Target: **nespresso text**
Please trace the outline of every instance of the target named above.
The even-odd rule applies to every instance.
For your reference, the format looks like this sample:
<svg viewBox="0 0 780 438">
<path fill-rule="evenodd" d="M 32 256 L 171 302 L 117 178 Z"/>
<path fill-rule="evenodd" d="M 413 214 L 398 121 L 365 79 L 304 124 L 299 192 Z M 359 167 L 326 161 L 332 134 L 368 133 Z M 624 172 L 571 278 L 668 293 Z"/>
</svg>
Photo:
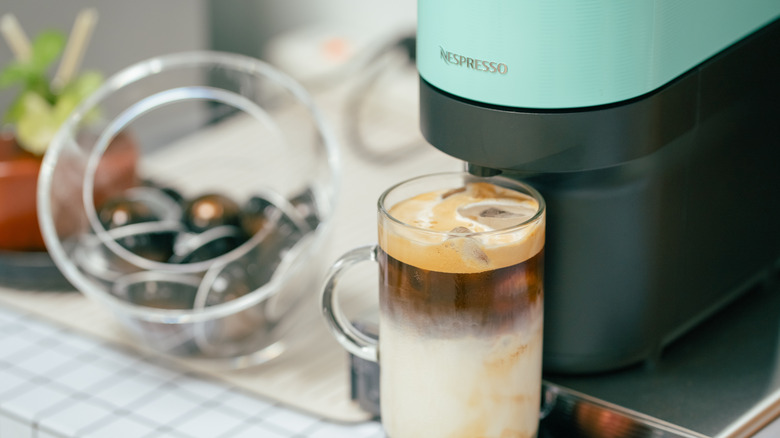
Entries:
<svg viewBox="0 0 780 438">
<path fill-rule="evenodd" d="M 464 56 L 446 50 L 440 46 L 440 57 L 446 64 L 469 68 L 475 70 L 490 73 L 497 73 L 503 75 L 508 73 L 508 66 L 503 63 L 492 61 L 488 61 Z"/>
</svg>

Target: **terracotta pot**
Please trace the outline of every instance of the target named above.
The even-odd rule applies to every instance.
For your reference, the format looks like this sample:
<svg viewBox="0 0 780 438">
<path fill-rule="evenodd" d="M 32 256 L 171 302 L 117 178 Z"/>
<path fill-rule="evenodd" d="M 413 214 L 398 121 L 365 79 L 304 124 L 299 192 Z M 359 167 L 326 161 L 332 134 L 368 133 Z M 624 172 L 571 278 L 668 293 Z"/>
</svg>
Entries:
<svg viewBox="0 0 780 438">
<path fill-rule="evenodd" d="M 0 139 L 0 250 L 23 251 L 45 251 L 45 246 L 39 229 L 36 204 L 37 181 L 42 159 L 22 149 L 11 135 L 2 135 Z M 122 134 L 115 139 L 107 150 L 98 168 L 95 178 L 95 201 L 98 205 L 107 198 L 137 184 L 136 167 L 140 153 L 130 135 Z"/>
</svg>

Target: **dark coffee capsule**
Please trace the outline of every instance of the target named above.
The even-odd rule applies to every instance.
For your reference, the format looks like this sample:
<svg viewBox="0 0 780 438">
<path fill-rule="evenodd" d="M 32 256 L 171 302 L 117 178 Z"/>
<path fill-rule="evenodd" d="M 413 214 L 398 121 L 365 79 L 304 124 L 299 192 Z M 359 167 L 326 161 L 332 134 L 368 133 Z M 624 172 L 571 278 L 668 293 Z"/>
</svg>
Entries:
<svg viewBox="0 0 780 438">
<path fill-rule="evenodd" d="M 137 223 L 155 221 L 159 219 L 151 207 L 145 202 L 124 197 L 116 197 L 105 202 L 98 211 L 98 218 L 105 229 L 109 230 Z"/>
<path fill-rule="evenodd" d="M 110 240 L 117 243 L 135 255 L 156 262 L 167 262 L 173 253 L 173 244 L 178 236 L 185 231 L 181 224 L 173 222 L 144 222 L 113 229 L 102 235 L 90 235 L 84 236 L 82 243 L 74 253 L 74 261 L 83 271 L 98 280 L 112 282 L 122 276 L 139 270 L 137 265 L 130 261 L 123 255 L 112 250 L 106 245 Z"/>
<path fill-rule="evenodd" d="M 235 262 L 227 264 L 218 275 L 213 283 L 205 300 L 205 307 L 216 305 L 239 298 L 251 292 L 252 288 L 248 274 L 243 264 L 239 262 Z"/>
<path fill-rule="evenodd" d="M 160 184 L 155 181 L 151 180 L 144 180 L 142 183 L 143 186 L 159 190 L 161 192 L 167 196 L 172 200 L 180 205 L 184 205 L 184 198 L 179 191 L 171 187 Z"/>
<path fill-rule="evenodd" d="M 173 254 L 173 248 L 175 240 L 179 233 L 175 231 L 167 230 L 155 230 L 151 229 L 147 231 L 131 234 L 117 239 L 118 243 L 131 252 L 146 259 L 159 262 L 166 262 Z"/>
<path fill-rule="evenodd" d="M 199 281 L 198 277 L 159 272 L 142 272 L 123 276 L 114 283 L 112 293 L 119 298 L 130 303 L 142 306 L 163 309 L 192 309 L 196 294 Z"/>
<path fill-rule="evenodd" d="M 228 225 L 239 226 L 241 209 L 239 205 L 232 199 L 224 195 L 212 193 L 200 196 L 188 202 L 185 208 L 184 219 L 185 225 L 193 232 L 199 233 L 218 226 Z"/>
<path fill-rule="evenodd" d="M 180 235 L 178 240 L 174 245 L 174 255 L 168 260 L 172 263 L 195 263 L 213 259 L 229 252 L 241 245 L 247 239 L 240 228 L 230 225 L 215 227 L 198 234 L 187 233 Z"/>
<path fill-rule="evenodd" d="M 310 188 L 307 189 L 291 199 L 290 202 L 295 208 L 302 218 L 312 230 L 316 229 L 320 221 L 319 214 L 314 194 Z"/>
<path fill-rule="evenodd" d="M 242 229 L 248 236 L 252 236 L 259 232 L 263 227 L 267 225 L 269 219 L 272 215 L 272 210 L 277 208 L 269 201 L 265 197 L 258 196 L 252 196 L 242 210 L 240 220 Z"/>
<path fill-rule="evenodd" d="M 163 187 L 159 190 L 168 196 L 173 200 L 180 205 L 183 205 L 185 201 L 184 202 L 184 197 L 176 190 L 172 188 L 168 187 Z"/>
</svg>

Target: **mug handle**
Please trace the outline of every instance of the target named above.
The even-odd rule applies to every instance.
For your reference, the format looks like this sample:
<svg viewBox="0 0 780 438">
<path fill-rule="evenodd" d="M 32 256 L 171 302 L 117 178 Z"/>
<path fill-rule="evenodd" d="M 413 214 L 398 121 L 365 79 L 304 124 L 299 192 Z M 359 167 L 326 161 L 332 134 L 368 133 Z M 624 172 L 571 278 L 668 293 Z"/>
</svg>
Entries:
<svg viewBox="0 0 780 438">
<path fill-rule="evenodd" d="M 373 362 L 378 362 L 378 344 L 376 340 L 364 334 L 359 330 L 345 317 L 338 304 L 338 296 L 336 292 L 337 283 L 340 276 L 345 270 L 359 263 L 367 261 L 377 262 L 377 245 L 372 245 L 353 249 L 340 257 L 333 265 L 327 274 L 321 293 L 321 310 L 330 331 L 335 338 L 347 351 L 360 358 Z"/>
</svg>

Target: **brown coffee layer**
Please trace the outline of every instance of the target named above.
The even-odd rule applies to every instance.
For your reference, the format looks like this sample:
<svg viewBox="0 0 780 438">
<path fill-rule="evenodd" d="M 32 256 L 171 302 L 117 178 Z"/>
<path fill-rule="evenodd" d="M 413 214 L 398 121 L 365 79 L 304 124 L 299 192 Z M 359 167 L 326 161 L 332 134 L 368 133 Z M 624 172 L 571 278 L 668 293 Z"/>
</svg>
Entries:
<svg viewBox="0 0 780 438">
<path fill-rule="evenodd" d="M 490 335 L 497 333 L 516 330 L 519 322 L 532 319 L 532 313 L 540 311 L 543 297 L 543 250 L 525 261 L 514 265 L 476 273 L 453 273 L 428 270 L 401 262 L 380 249 L 378 256 L 381 276 L 380 303 L 383 315 L 405 325 L 411 324 L 423 333 L 444 337 L 457 336 L 464 333 Z"/>
</svg>

